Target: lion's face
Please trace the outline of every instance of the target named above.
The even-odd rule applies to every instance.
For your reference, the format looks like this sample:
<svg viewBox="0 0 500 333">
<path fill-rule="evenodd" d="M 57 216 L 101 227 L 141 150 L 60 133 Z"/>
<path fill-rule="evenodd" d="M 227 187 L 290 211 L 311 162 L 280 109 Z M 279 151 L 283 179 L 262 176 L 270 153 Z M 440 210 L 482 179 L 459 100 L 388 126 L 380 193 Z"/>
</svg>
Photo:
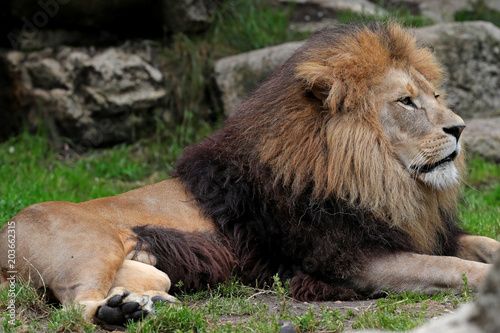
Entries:
<svg viewBox="0 0 500 333">
<path fill-rule="evenodd" d="M 396 157 L 408 173 L 413 177 L 436 189 L 443 189 L 458 183 L 459 175 L 455 162 L 461 151 L 461 133 L 465 126 L 462 119 L 445 106 L 435 88 L 416 70 L 407 70 L 391 69 L 382 81 L 378 93 L 383 96 L 381 100 L 384 105 L 379 105 L 382 128 L 389 139 Z"/>
</svg>

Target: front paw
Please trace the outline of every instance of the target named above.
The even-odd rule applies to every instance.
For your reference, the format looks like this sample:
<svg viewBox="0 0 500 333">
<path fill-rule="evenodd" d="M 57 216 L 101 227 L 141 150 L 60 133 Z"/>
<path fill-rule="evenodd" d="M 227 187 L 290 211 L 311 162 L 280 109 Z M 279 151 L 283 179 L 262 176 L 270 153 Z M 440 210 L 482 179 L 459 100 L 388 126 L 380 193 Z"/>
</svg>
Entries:
<svg viewBox="0 0 500 333">
<path fill-rule="evenodd" d="M 173 297 L 169 295 L 167 297 L 157 296 L 150 297 L 150 295 L 144 294 L 131 293 L 127 291 L 124 291 L 119 294 L 109 297 L 106 303 L 98 308 L 96 315 L 98 320 L 108 325 L 119 326 L 123 326 L 130 321 L 136 321 L 144 319 L 149 314 L 154 312 L 155 304 L 158 302 L 176 302 L 177 300 Z"/>
</svg>

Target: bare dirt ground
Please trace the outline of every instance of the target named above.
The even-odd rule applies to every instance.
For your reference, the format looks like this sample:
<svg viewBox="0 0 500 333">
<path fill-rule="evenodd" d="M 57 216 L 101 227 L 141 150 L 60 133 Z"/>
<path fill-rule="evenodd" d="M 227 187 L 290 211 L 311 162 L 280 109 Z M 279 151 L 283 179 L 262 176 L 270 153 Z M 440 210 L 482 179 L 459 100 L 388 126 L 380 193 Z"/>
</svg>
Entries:
<svg viewBox="0 0 500 333">
<path fill-rule="evenodd" d="M 329 308 L 334 310 L 338 310 L 341 315 L 347 315 L 349 311 L 357 315 L 365 311 L 373 310 L 377 308 L 377 299 L 353 301 L 317 302 L 301 302 L 288 298 L 286 302 L 287 310 L 294 316 L 300 316 L 308 312 L 311 306 L 314 312 L 319 313 L 322 309 Z M 425 310 L 426 318 L 430 320 L 455 311 L 456 310 L 451 303 L 442 303 L 430 300 L 425 302 Z M 283 308 L 283 302 L 274 295 L 268 294 L 258 294 L 248 300 L 257 303 L 261 302 L 267 305 L 270 313 L 279 313 Z M 248 316 L 233 316 L 228 315 L 219 317 L 220 322 L 235 324 L 246 320 Z M 358 332 L 354 329 L 352 329 L 352 324 L 355 322 L 356 316 L 352 317 L 347 317 L 344 321 L 345 328 L 342 332 Z M 404 308 L 405 304 L 400 306 Z"/>
</svg>

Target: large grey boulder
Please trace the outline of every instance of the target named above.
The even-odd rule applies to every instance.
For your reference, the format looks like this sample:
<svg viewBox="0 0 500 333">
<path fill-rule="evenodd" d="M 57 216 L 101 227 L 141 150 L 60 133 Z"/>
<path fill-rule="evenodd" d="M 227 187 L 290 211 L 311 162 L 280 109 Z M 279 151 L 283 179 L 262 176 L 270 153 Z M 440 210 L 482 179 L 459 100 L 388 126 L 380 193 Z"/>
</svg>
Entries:
<svg viewBox="0 0 500 333">
<path fill-rule="evenodd" d="M 500 163 L 500 117 L 491 117 L 493 118 L 477 119 L 469 119 L 466 123 L 467 126 L 464 132 L 464 136 L 467 149 L 467 154 L 471 156 L 478 156 Z"/>
<path fill-rule="evenodd" d="M 483 22 L 465 22 L 463 23 L 450 23 L 421 28 L 415 30 L 417 38 L 434 49 L 437 57 L 441 61 L 449 75 L 445 88 L 448 95 L 447 99 L 450 107 L 461 116 L 466 118 L 479 117 L 499 114 L 500 110 L 500 29 L 491 23 Z"/>
<path fill-rule="evenodd" d="M 131 133 L 150 119 L 148 115 L 154 107 L 158 106 L 165 95 L 164 79 L 162 73 L 138 55 L 119 48 L 109 48 L 98 51 L 88 48 L 75 48 L 63 47 L 56 50 L 48 49 L 27 54 L 15 51 L 11 51 L 1 55 L 11 81 L 14 103 L 22 113 L 26 115 L 32 126 L 41 121 L 50 128 L 54 136 L 63 136 L 72 139 L 80 151 L 93 147 L 118 142 L 130 138 Z"/>
<path fill-rule="evenodd" d="M 230 115 L 234 110 L 249 93 L 270 74 L 282 65 L 302 44 L 302 42 L 291 42 L 279 45 L 224 58 L 217 61 L 214 66 L 215 81 L 220 92 L 225 115 Z"/>
</svg>

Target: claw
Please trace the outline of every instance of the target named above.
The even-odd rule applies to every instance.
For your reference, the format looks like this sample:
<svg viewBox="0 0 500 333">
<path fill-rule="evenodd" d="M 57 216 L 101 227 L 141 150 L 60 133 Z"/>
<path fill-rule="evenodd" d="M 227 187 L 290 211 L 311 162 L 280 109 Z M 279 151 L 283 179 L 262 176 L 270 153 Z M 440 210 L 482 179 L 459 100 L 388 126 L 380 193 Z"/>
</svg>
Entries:
<svg viewBox="0 0 500 333">
<path fill-rule="evenodd" d="M 124 303 L 121 308 L 124 314 L 130 314 L 139 310 L 142 310 L 140 304 L 136 302 L 130 302 L 128 303 Z"/>
<path fill-rule="evenodd" d="M 147 316 L 149 312 L 145 310 L 139 310 L 125 316 L 128 319 L 126 320 L 131 320 L 136 321 L 141 320 Z"/>
</svg>

